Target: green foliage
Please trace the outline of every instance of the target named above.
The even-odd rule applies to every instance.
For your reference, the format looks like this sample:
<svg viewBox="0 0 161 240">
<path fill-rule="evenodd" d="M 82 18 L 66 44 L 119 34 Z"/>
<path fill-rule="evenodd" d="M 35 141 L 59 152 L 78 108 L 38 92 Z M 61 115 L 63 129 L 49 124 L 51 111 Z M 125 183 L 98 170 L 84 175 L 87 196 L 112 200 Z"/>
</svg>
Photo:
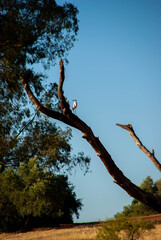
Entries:
<svg viewBox="0 0 161 240">
<path fill-rule="evenodd" d="M 108 226 L 107 223 L 102 224 L 102 227 L 99 228 L 98 231 L 96 239 L 99 240 L 120 240 L 120 238 L 115 230 L 111 224 Z"/>
<path fill-rule="evenodd" d="M 41 81 L 42 75 L 34 72 L 31 66 L 36 63 L 42 62 L 45 68 L 51 63 L 54 64 L 55 59 L 65 56 L 72 46 L 75 40 L 78 29 L 78 22 L 76 17 L 78 12 L 77 8 L 70 3 L 66 3 L 62 6 L 58 5 L 55 0 L 39 0 L 41 1 L 33 0 L 2 0 L 0 3 L 0 30 L 1 34 L 0 41 L 0 78 L 3 83 L 3 89 L 7 90 L 7 94 L 11 98 L 15 96 L 19 98 L 22 93 L 21 85 L 18 81 L 20 74 L 23 74 L 33 87 L 38 95 L 42 89 Z"/>
<path fill-rule="evenodd" d="M 143 219 L 136 220 L 130 219 L 128 219 L 122 216 L 121 216 L 113 220 L 110 221 L 110 220 L 106 222 L 98 229 L 97 240 L 135 240 L 139 238 L 144 234 L 146 230 L 150 230 L 150 229 L 154 228 L 154 224 L 151 222 L 144 221 Z"/>
<path fill-rule="evenodd" d="M 26 127 L 22 134 L 18 137 L 15 145 L 11 148 L 7 155 L 3 155 L 2 163 L 6 162 L 6 166 L 18 167 L 20 162 L 28 162 L 30 158 L 35 157 L 43 167 L 46 167 L 51 170 L 58 171 L 66 171 L 64 170 L 70 171 L 72 167 L 80 165 L 80 167 L 86 166 L 86 170 L 88 169 L 90 160 L 87 156 L 86 158 L 83 153 L 80 153 L 76 156 L 72 156 L 71 153 L 72 149 L 70 144 L 70 140 L 72 136 L 71 129 L 67 128 L 64 130 L 58 127 L 54 123 L 50 122 L 47 118 L 35 118 L 33 122 Z"/>
<path fill-rule="evenodd" d="M 54 0 L 14 0 L 2 0 L 0 3 L 0 30 L 1 34 L 0 39 L 0 120 L 0 172 L 9 166 L 16 167 L 23 161 L 27 162 L 32 157 L 36 157 L 40 160 L 40 153 L 42 154 L 41 161 L 46 157 L 48 163 L 59 168 L 57 163 L 64 160 L 64 164 L 80 159 L 82 155 L 78 157 L 70 156 L 70 148 L 69 144 L 65 144 L 65 141 L 69 142 L 69 138 L 71 134 L 69 130 L 60 132 L 60 128 L 55 135 L 49 133 L 49 129 L 55 132 L 56 126 L 48 123 L 45 130 L 46 134 L 38 132 L 44 129 L 46 119 L 40 120 L 41 114 L 37 113 L 35 118 L 36 122 L 31 121 L 34 115 L 34 113 L 18 77 L 22 74 L 34 92 L 45 106 L 53 109 L 59 111 L 57 95 L 57 86 L 54 82 L 48 86 L 44 83 L 45 77 L 42 73 L 36 73 L 33 69 L 34 65 L 42 62 L 44 67 L 54 64 L 56 59 L 62 57 L 66 57 L 73 44 L 76 39 L 76 35 L 78 30 L 77 9 L 73 4 L 66 3 L 61 6 Z M 42 143 L 39 145 L 38 143 L 33 146 L 27 141 L 35 141 L 39 138 L 45 142 L 45 150 L 42 149 Z M 30 120 L 33 124 L 29 125 L 27 130 L 25 127 Z M 36 147 L 40 149 L 37 157 Z M 49 152 L 49 141 L 51 141 L 51 146 Z M 61 136 L 56 140 L 56 134 Z M 24 128 L 23 135 L 19 134 Z M 53 150 L 54 141 L 57 143 Z M 66 155 L 69 156 L 69 160 L 65 159 Z M 55 161 L 57 151 L 58 158 Z M 53 151 L 55 155 L 51 158 Z M 60 153 L 57 148 L 60 146 Z M 41 121 L 42 126 L 39 125 Z"/>
<path fill-rule="evenodd" d="M 122 215 L 126 217 L 143 216 L 154 214 L 156 214 L 158 213 L 149 207 L 139 202 L 138 200 L 134 199 L 131 204 L 132 205 L 124 206 L 124 209 L 122 213 L 117 213 L 116 216 L 121 215 Z M 155 184 L 150 176 L 146 176 L 148 177 L 140 184 L 140 188 L 152 194 L 156 197 L 157 197 L 161 199 L 161 179 L 157 181 L 156 180 Z"/>
<path fill-rule="evenodd" d="M 57 92 L 57 86 L 54 82 L 47 87 L 43 82 L 44 78 L 42 74 L 35 73 L 32 67 L 37 63 L 43 62 L 44 66 L 55 63 L 57 57 L 65 57 L 76 39 L 76 35 L 78 30 L 77 9 L 73 4 L 66 3 L 61 6 L 57 4 L 55 0 L 27 0 L 6 0 L 0 1 L 0 30 L 1 34 L 0 39 L 0 120 L 0 172 L 9 166 L 17 168 L 20 162 L 28 162 L 29 158 L 36 157 L 42 165 L 51 169 L 57 170 L 64 169 L 64 165 L 69 170 L 78 164 L 82 167 L 85 163 L 88 169 L 89 158 L 85 157 L 83 153 L 79 153 L 78 156 L 71 156 L 71 147 L 69 143 L 71 136 L 71 130 L 67 129 L 63 131 L 50 121 L 43 117 L 37 112 L 35 116 L 21 84 L 19 80 L 20 73 L 26 78 L 35 94 L 39 95 L 42 104 L 52 109 L 59 111 Z"/>
<path fill-rule="evenodd" d="M 28 163 L 22 163 L 18 168 L 17 172 L 10 168 L 6 170 L 0 174 L 0 180 L 1 184 L 0 193 L 0 231 L 13 231 L 18 229 L 21 227 L 37 227 L 54 225 L 56 223 L 71 223 L 73 214 L 79 215 L 78 212 L 81 208 L 82 205 L 79 199 L 76 199 L 73 186 L 69 183 L 67 177 L 60 175 L 56 175 L 48 171 L 43 169 L 42 167 L 35 158 L 31 158 Z"/>
<path fill-rule="evenodd" d="M 47 86 L 44 82 L 46 77 L 42 74 L 34 71 L 35 64 L 41 64 L 45 68 L 55 64 L 56 59 L 61 57 L 66 58 L 68 52 L 76 39 L 76 35 L 78 30 L 77 9 L 73 4 L 66 3 L 61 6 L 57 4 L 55 0 L 1 0 L 0 5 L 0 113 L 0 180 L 1 184 L 0 193 L 0 227 L 1 231 L 12 231 L 27 226 L 27 227 L 48 226 L 61 222 L 72 222 L 72 217 L 75 213 L 78 217 L 78 212 L 81 208 L 81 201 L 77 200 L 73 188 L 68 181 L 67 177 L 60 175 L 66 171 L 69 173 L 73 166 L 85 167 L 88 169 L 90 159 L 81 152 L 73 156 L 71 153 L 72 150 L 70 142 L 72 136 L 70 128 L 63 130 L 56 126 L 56 124 L 44 117 L 38 112 L 34 112 L 30 103 L 19 80 L 21 74 L 29 84 L 33 92 L 39 99 L 43 105 L 54 110 L 59 111 L 57 92 L 57 84 L 53 83 Z"/>
<path fill-rule="evenodd" d="M 88 170 L 90 160 L 87 156 L 86 158 L 83 153 L 80 153 L 76 156 L 72 156 L 71 153 L 72 149 L 70 145 L 70 140 L 72 136 L 70 129 L 62 130 L 56 126 L 56 124 L 50 121 L 46 118 L 36 113 L 33 118 L 30 118 L 30 121 L 26 121 L 26 117 L 28 116 L 28 111 L 20 110 L 20 111 L 16 108 L 14 108 L 14 103 L 7 102 L 4 104 L 0 105 L 0 116 L 1 120 L 0 125 L 0 171 L 3 171 L 6 167 L 11 166 L 15 168 L 19 165 L 20 162 L 27 162 L 30 158 L 35 157 L 45 166 L 49 168 L 53 168 L 59 171 L 60 169 L 64 171 L 65 169 L 70 170 L 74 166 L 79 165 L 81 168 L 86 165 L 86 170 Z M 46 94 L 45 97 L 45 102 L 47 99 L 50 103 L 50 96 Z M 55 86 L 51 92 L 55 91 Z M 0 98 L 2 98 L 1 94 Z"/>
<path fill-rule="evenodd" d="M 157 195 L 161 197 L 161 179 L 160 179 L 155 182 L 155 183 L 157 190 Z"/>
</svg>

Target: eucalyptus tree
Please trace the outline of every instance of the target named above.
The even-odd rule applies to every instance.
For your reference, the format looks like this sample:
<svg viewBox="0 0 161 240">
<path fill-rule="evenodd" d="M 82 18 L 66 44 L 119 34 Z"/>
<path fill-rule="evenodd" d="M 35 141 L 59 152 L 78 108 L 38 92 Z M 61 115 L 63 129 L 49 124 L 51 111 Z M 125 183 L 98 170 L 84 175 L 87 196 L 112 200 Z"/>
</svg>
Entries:
<svg viewBox="0 0 161 240">
<path fill-rule="evenodd" d="M 20 74 L 22 74 L 31 87 L 34 93 L 41 98 L 41 102 L 46 104 L 46 106 L 59 110 L 57 94 L 57 84 L 53 83 L 47 86 L 45 82 L 46 78 L 42 73 L 38 73 L 34 69 L 35 64 L 41 64 L 42 68 L 47 68 L 55 64 L 55 60 L 62 55 L 67 60 L 68 51 L 72 48 L 78 31 L 78 21 L 77 17 L 78 11 L 76 7 L 72 4 L 68 3 L 61 5 L 57 4 L 55 0 L 43 0 L 39 1 L 35 0 L 2 0 L 0 3 L 0 97 L 0 156 L 1 172 L 7 166 L 17 167 L 20 162 L 26 162 L 32 157 L 37 157 L 43 165 L 53 167 L 57 170 L 66 165 L 69 169 L 79 161 L 79 163 L 89 163 L 89 158 L 84 157 L 83 153 L 79 153 L 78 156 L 71 156 L 71 147 L 69 142 L 72 136 L 70 128 L 63 131 L 52 122 L 41 116 L 38 112 L 33 110 L 32 106 L 24 93 L 22 85 L 19 80 Z"/>
</svg>

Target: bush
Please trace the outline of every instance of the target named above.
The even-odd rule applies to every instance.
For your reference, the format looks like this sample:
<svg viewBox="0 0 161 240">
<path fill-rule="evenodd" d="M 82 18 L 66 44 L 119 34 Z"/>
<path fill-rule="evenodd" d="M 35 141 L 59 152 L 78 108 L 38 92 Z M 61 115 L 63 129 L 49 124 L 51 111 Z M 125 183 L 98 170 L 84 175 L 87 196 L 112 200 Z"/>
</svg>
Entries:
<svg viewBox="0 0 161 240">
<path fill-rule="evenodd" d="M 145 221 L 142 219 L 140 219 L 136 221 L 133 219 L 128 219 L 124 217 L 118 217 L 117 219 L 113 220 L 105 221 L 107 222 L 103 223 L 102 227 L 98 228 L 97 238 L 95 239 L 100 240 L 133 240 L 137 239 L 142 236 L 145 232 L 147 230 L 154 228 L 154 223 Z"/>
</svg>

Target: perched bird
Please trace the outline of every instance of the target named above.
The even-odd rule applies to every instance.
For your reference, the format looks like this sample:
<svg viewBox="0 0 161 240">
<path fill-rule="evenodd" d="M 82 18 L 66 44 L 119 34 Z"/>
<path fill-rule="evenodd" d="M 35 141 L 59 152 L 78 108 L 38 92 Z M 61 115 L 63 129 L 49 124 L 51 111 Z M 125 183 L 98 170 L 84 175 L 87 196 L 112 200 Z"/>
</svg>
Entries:
<svg viewBox="0 0 161 240">
<path fill-rule="evenodd" d="M 73 111 L 76 109 L 78 104 L 77 105 L 77 100 L 76 99 L 72 100 L 74 101 L 72 108 Z"/>
</svg>

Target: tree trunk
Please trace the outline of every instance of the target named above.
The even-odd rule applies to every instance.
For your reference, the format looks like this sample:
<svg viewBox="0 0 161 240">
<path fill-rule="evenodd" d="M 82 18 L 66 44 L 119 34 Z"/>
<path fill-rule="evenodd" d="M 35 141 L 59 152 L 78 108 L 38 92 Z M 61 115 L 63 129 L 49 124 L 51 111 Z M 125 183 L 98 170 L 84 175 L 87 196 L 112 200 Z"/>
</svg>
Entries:
<svg viewBox="0 0 161 240">
<path fill-rule="evenodd" d="M 38 100 L 33 94 L 28 84 L 21 75 L 20 79 L 23 85 L 30 99 L 33 103 L 37 109 L 46 115 L 63 122 L 81 131 L 82 133 L 82 137 L 87 140 L 94 150 L 105 166 L 107 170 L 113 178 L 115 183 L 119 185 L 123 189 L 132 197 L 147 205 L 160 213 L 161 213 L 161 201 L 149 193 L 144 191 L 132 183 L 122 172 L 116 165 L 108 152 L 105 148 L 100 141 L 98 137 L 94 136 L 94 135 L 90 127 L 78 117 L 74 114 L 72 112 L 69 105 L 66 100 L 63 94 L 63 83 L 65 78 L 64 71 L 64 67 L 62 58 L 59 63 L 60 69 L 60 76 L 58 88 L 58 94 L 60 105 L 62 112 L 62 114 L 58 112 L 48 109 L 42 106 Z"/>
</svg>

